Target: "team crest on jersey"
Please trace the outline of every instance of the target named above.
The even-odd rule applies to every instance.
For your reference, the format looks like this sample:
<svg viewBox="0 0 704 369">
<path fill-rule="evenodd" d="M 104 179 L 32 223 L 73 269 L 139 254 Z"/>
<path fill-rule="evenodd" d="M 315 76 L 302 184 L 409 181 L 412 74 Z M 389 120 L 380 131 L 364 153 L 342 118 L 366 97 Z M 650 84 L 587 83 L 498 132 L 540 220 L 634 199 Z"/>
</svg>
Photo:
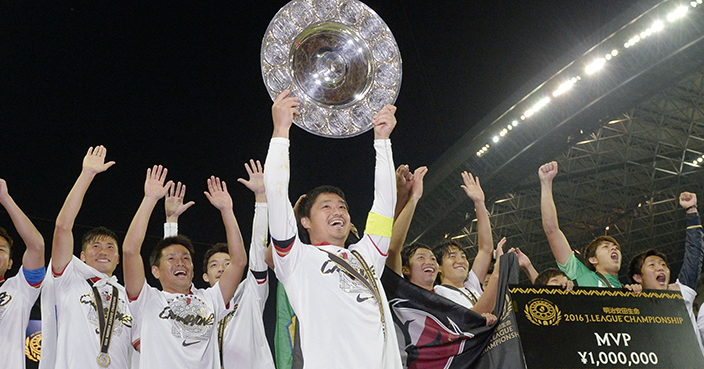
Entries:
<svg viewBox="0 0 704 369">
<path fill-rule="evenodd" d="M 12 296 L 5 291 L 1 292 L 0 293 L 0 322 L 2 321 L 5 314 L 9 307 L 8 305 L 11 300 L 12 300 Z"/>
<path fill-rule="evenodd" d="M 180 295 L 168 301 L 168 306 L 163 309 L 159 316 L 162 319 L 167 319 L 171 320 L 172 326 L 171 332 L 174 337 L 195 340 L 209 340 L 214 322 L 214 314 L 204 301 L 193 295 Z"/>
<path fill-rule="evenodd" d="M 113 334 L 117 336 L 121 335 L 124 329 L 131 328 L 132 326 L 133 319 L 130 314 L 127 303 L 123 298 L 118 297 L 118 307 L 115 319 L 123 324 L 113 324 Z M 94 295 L 92 294 L 86 294 L 81 296 L 80 301 L 83 304 L 89 305 L 90 307 L 87 318 L 90 323 L 95 326 L 96 332 L 99 332 L 99 318 L 94 299 Z M 99 291 L 104 310 L 106 311 L 109 309 L 112 297 L 112 294 L 105 290 Z"/>
<path fill-rule="evenodd" d="M 369 290 L 364 283 L 343 270 L 339 265 L 332 260 L 326 260 L 321 267 L 321 272 L 324 274 L 328 274 L 337 273 L 339 277 L 339 288 L 343 291 L 349 293 L 358 294 L 357 301 L 360 303 L 374 297 Z M 337 251 L 338 256 L 348 263 L 353 268 L 361 274 L 364 274 L 362 266 L 356 257 L 350 255 L 348 251 L 343 250 L 338 252 Z"/>
</svg>

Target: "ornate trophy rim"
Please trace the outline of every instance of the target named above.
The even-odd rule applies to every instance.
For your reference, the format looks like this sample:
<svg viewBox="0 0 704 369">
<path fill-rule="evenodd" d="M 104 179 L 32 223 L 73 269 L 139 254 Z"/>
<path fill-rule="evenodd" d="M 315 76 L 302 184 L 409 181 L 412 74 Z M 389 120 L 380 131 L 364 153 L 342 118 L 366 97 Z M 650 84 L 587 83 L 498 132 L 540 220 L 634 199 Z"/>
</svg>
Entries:
<svg viewBox="0 0 704 369">
<path fill-rule="evenodd" d="M 373 115 L 385 105 L 394 103 L 401 89 L 402 61 L 396 40 L 385 22 L 368 6 L 357 0 L 292 0 L 280 9 L 270 22 L 264 35 L 260 51 L 260 62 L 263 81 L 272 100 L 285 89 L 291 90 L 291 95 L 299 98 L 301 115 L 294 117 L 294 123 L 305 131 L 322 137 L 339 138 L 353 137 L 364 133 L 373 128 L 371 123 Z"/>
</svg>

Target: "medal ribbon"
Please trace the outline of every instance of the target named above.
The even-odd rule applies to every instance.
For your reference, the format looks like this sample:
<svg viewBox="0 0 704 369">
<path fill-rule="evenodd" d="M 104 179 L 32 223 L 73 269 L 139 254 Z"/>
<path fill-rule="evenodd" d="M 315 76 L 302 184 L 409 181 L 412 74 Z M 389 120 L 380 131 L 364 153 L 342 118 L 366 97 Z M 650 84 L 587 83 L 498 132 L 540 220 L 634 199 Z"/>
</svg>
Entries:
<svg viewBox="0 0 704 369">
<path fill-rule="evenodd" d="M 221 369 L 225 368 L 224 367 L 223 356 L 223 341 L 225 329 L 227 325 L 234 315 L 237 310 L 238 306 L 239 305 L 235 305 L 232 312 L 228 313 L 218 324 L 218 334 L 217 332 L 218 339 L 219 355 L 220 361 L 220 365 Z"/>
<path fill-rule="evenodd" d="M 478 301 L 476 297 L 473 292 L 469 291 L 470 295 L 468 295 L 465 293 L 460 289 L 454 286 L 447 284 L 442 284 L 442 286 L 443 286 L 456 291 L 460 293 L 466 298 L 474 305 L 476 305 Z"/>
<path fill-rule="evenodd" d="M 87 278 L 87 281 L 91 286 L 94 295 L 96 306 L 96 310 L 98 314 L 100 342 L 101 350 L 99 356 L 107 356 L 108 359 L 105 365 L 101 363 L 99 358 L 99 363 L 101 366 L 108 366 L 110 362 L 108 354 L 109 347 L 113 330 L 114 323 L 117 313 L 119 292 L 117 288 L 113 286 L 113 292 L 107 314 L 105 313 L 100 293 L 91 280 Z"/>
<path fill-rule="evenodd" d="M 360 281 L 372 294 L 378 304 L 384 337 L 386 340 L 386 327 L 385 316 L 380 292 L 377 285 L 373 274 L 370 268 L 364 259 L 356 250 L 352 250 L 351 252 L 359 262 L 365 275 L 362 274 L 353 267 L 345 260 L 338 256 L 326 250 L 320 249 L 320 250 L 325 251 L 333 262 L 339 266 L 352 278 Z"/>
</svg>

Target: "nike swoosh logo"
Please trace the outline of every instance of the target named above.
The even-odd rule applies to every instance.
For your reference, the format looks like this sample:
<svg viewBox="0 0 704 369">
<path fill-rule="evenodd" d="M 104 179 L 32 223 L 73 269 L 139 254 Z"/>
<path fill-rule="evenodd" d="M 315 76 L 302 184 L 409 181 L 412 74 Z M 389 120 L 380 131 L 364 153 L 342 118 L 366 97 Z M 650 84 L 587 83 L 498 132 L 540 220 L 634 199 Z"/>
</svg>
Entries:
<svg viewBox="0 0 704 369">
<path fill-rule="evenodd" d="M 185 347 L 196 344 L 202 342 L 200 341 L 186 342 L 186 341 L 185 339 L 182 343 L 182 346 Z"/>
<path fill-rule="evenodd" d="M 356 298 L 357 302 L 361 303 L 371 298 L 371 296 L 367 297 L 360 297 L 362 296 L 358 294 Z"/>
</svg>

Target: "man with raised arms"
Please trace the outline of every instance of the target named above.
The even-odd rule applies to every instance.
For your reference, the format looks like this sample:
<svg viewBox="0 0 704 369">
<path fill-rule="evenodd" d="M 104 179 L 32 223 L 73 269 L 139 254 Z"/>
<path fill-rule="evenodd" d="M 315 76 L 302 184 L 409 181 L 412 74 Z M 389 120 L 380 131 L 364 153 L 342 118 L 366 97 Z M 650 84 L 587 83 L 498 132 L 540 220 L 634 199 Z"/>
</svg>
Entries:
<svg viewBox="0 0 704 369">
<path fill-rule="evenodd" d="M 0 202 L 7 212 L 26 247 L 20 269 L 15 276 L 5 279 L 5 274 L 13 265 L 12 257 L 13 241 L 6 230 L 0 226 L 0 356 L 3 361 L 3 366 L 9 368 L 25 368 L 25 347 L 26 331 L 30 316 L 31 309 L 39 295 L 40 287 L 45 275 L 44 258 L 44 240 L 42 236 L 26 215 L 22 211 L 9 194 L 7 185 L 4 179 L 0 179 Z"/>
<path fill-rule="evenodd" d="M 584 255 L 585 263 L 580 262 L 575 256 L 566 237 L 559 227 L 557 212 L 552 193 L 552 182 L 558 171 L 558 165 L 555 160 L 540 167 L 538 173 L 541 184 L 541 202 L 542 224 L 552 251 L 560 269 L 572 280 L 576 281 L 578 286 L 585 287 L 601 287 L 618 288 L 622 287 L 618 279 L 618 275 L 621 265 L 621 248 L 616 240 L 608 236 L 600 236 L 593 240 L 585 249 Z"/>
<path fill-rule="evenodd" d="M 452 242 L 446 243 L 436 247 L 435 254 L 440 267 L 439 272 L 441 284 L 435 287 L 436 293 L 470 309 L 476 305 L 483 293 L 482 284 L 491 265 L 493 249 L 493 242 L 488 211 L 485 205 L 485 197 L 478 178 L 474 177 L 471 173 L 464 171 L 462 175 L 463 183 L 461 187 L 474 204 L 477 218 L 478 250 L 470 271 L 466 252 L 462 247 Z M 486 308 L 476 312 L 483 314 L 493 312 L 493 300 L 488 311 Z"/>
<path fill-rule="evenodd" d="M 265 333 L 262 316 L 269 291 L 268 280 L 268 267 L 265 261 L 266 243 L 268 232 L 267 208 L 262 166 L 259 161 L 250 160 L 249 164 L 245 162 L 245 168 L 249 176 L 249 181 L 239 177 L 238 182 L 242 183 L 255 194 L 255 206 L 249 257 L 249 267 L 246 278 L 239 285 L 229 305 L 233 310 L 217 324 L 217 329 L 213 329 L 217 341 L 222 369 L 275 369 L 274 362 Z M 231 262 L 227 243 L 217 243 L 206 252 L 203 261 L 203 279 L 213 287 L 220 279 L 225 269 Z M 186 188 L 179 183 L 175 195 L 172 188 L 165 202 L 167 221 L 164 231 L 171 232 L 176 231 L 178 217 L 192 202 L 182 204 Z M 165 237 L 177 235 L 165 233 Z"/>
<path fill-rule="evenodd" d="M 697 294 L 696 290 L 704 254 L 704 245 L 702 239 L 704 235 L 699 214 L 697 208 L 697 199 L 696 194 L 688 192 L 682 192 L 679 198 L 679 204 L 686 212 L 686 219 L 687 225 L 683 263 L 675 283 L 670 283 L 670 270 L 667 258 L 664 254 L 653 249 L 648 250 L 638 254 L 630 261 L 627 274 L 631 281 L 641 285 L 643 290 L 665 290 L 680 291 L 683 297 L 685 305 L 693 325 L 699 346 L 704 354 L 704 350 L 693 309 L 693 304 Z"/>
<path fill-rule="evenodd" d="M 113 274 L 119 260 L 117 236 L 105 227 L 94 228 L 83 236 L 80 260 L 73 255 L 74 249 L 73 226 L 88 188 L 96 175 L 105 171 L 115 163 L 105 162 L 106 150 L 102 145 L 89 149 L 83 160 L 82 171 L 68 195 L 56 221 L 52 249 L 52 259 L 50 265 L 51 278 L 46 279 L 42 294 L 42 351 L 40 367 L 64 369 L 85 368 L 128 368 L 132 339 L 132 316 L 128 307 L 126 293 Z"/>
<path fill-rule="evenodd" d="M 298 319 L 304 368 L 374 368 L 397 369 L 402 367 L 387 300 L 379 279 L 387 255 L 391 233 L 396 199 L 395 176 L 389 137 L 396 123 L 394 106 L 385 106 L 373 118 L 376 157 L 374 202 L 368 217 L 365 232 L 360 241 L 345 248 L 351 224 L 346 202 L 341 191 L 333 186 L 320 187 L 308 194 L 306 198 L 308 205 L 301 208 L 301 224 L 308 232 L 312 245 L 304 243 L 299 239 L 296 218 L 288 196 L 290 169 L 288 152 L 289 132 L 298 102 L 285 91 L 276 98 L 272 108 L 274 128 L 265 167 L 264 176 L 270 223 L 270 230 L 275 249 L 274 261 L 277 278 L 284 286 Z"/>
<path fill-rule="evenodd" d="M 241 278 L 246 259 L 243 243 L 234 213 L 232 201 L 224 181 L 214 177 L 208 178 L 208 190 L 205 194 L 209 201 L 220 211 L 226 231 L 229 253 L 233 260 L 224 270 L 218 283 L 213 287 L 203 290 L 192 287 L 194 247 L 186 236 L 169 237 L 160 241 L 152 251 L 150 258 L 151 272 L 161 283 L 162 291 L 150 286 L 146 282 L 141 250 L 150 217 L 155 205 L 173 185 L 172 180 L 165 184 L 167 170 L 160 165 L 147 170 L 143 200 L 133 219 L 126 236 L 123 250 L 125 283 L 141 338 L 140 368 L 213 368 L 219 365 L 216 355 L 216 342 L 212 339 L 214 326 L 227 314 L 227 303 L 232 299 Z"/>
</svg>

